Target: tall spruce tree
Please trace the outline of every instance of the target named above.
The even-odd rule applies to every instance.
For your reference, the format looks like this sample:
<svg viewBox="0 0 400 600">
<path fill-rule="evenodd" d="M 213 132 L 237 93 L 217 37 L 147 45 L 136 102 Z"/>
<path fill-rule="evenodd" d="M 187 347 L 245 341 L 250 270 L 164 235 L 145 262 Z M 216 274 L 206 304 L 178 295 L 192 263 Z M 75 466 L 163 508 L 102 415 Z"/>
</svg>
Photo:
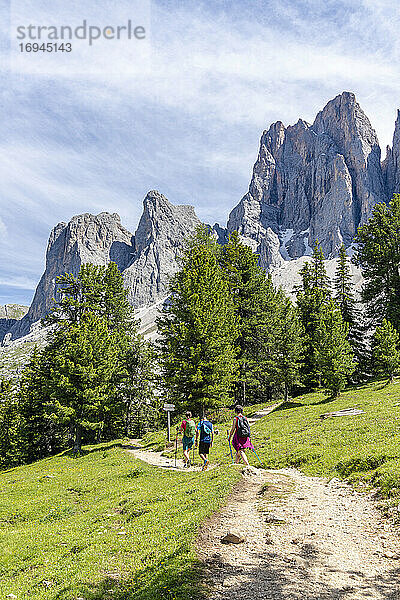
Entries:
<svg viewBox="0 0 400 600">
<path fill-rule="evenodd" d="M 373 337 L 373 366 L 375 374 L 389 377 L 391 383 L 400 370 L 400 336 L 392 324 L 388 320 L 384 319 L 381 325 L 378 326 Z"/>
<path fill-rule="evenodd" d="M 318 370 L 321 375 L 321 382 L 331 393 L 335 397 L 343 390 L 349 378 L 353 373 L 355 369 L 355 363 L 353 351 L 348 339 L 348 325 L 343 319 L 340 309 L 330 297 L 324 304 L 319 317 L 314 339 L 315 346 L 314 348 L 316 363 L 318 366 Z"/>
<path fill-rule="evenodd" d="M 158 327 L 161 335 L 160 350 L 161 375 L 168 397 L 182 409 L 187 407 L 199 412 L 206 408 L 228 404 L 237 366 L 234 342 L 238 335 L 238 324 L 234 305 L 227 282 L 218 263 L 218 246 L 205 227 L 200 226 L 189 240 L 182 257 L 179 271 L 172 280 L 170 286 L 171 298 L 163 308 L 162 315 L 158 320 Z"/>
<path fill-rule="evenodd" d="M 120 347 L 117 333 L 109 331 L 107 321 L 87 311 L 79 322 L 59 330 L 53 343 L 45 348 L 44 354 L 48 356 L 51 363 L 51 375 L 47 383 L 47 410 L 51 421 L 72 429 L 74 442 L 74 452 L 79 454 L 82 444 L 82 436 L 84 432 L 101 432 L 106 421 L 110 421 L 121 413 L 123 408 L 116 400 L 116 384 Z M 58 336 L 62 336 L 62 343 L 59 342 Z"/>
<path fill-rule="evenodd" d="M 379 323 L 385 318 L 392 323 L 400 333 L 400 274 L 399 270 L 400 258 L 400 194 L 395 194 L 389 205 L 379 203 L 374 208 L 372 216 L 366 224 L 359 228 L 355 241 L 357 245 L 357 250 L 354 256 L 355 263 L 361 266 L 365 282 L 362 292 L 362 299 L 366 306 L 371 325 Z"/>
<path fill-rule="evenodd" d="M 146 432 L 160 424 L 159 400 L 155 393 L 155 385 L 156 377 L 155 370 L 156 354 L 154 345 L 140 338 L 131 343 L 125 356 L 124 364 L 118 375 L 118 396 L 123 400 L 124 410 L 117 419 L 113 418 L 111 422 L 107 424 L 108 437 L 114 437 L 120 435 L 142 437 Z"/>
<path fill-rule="evenodd" d="M 265 367 L 272 383 L 278 386 L 283 386 L 284 392 L 284 401 L 288 401 L 289 391 L 294 385 L 300 383 L 300 375 L 303 358 L 304 336 L 304 331 L 296 309 L 289 298 L 280 290 L 278 294 L 277 313 L 276 313 L 274 342 L 268 350 Z"/>
<path fill-rule="evenodd" d="M 355 298 L 353 280 L 350 268 L 350 261 L 346 254 L 345 246 L 342 245 L 339 252 L 338 262 L 334 282 L 334 298 L 341 311 L 343 321 L 348 324 L 349 331 L 348 338 L 351 344 L 354 354 L 358 366 L 355 373 L 355 379 L 359 380 L 366 377 L 369 369 L 368 365 L 370 360 L 365 321 L 363 313 Z"/>
<path fill-rule="evenodd" d="M 88 312 L 106 319 L 109 331 L 117 330 L 127 334 L 134 334 L 136 330 L 136 325 L 133 315 L 133 310 L 128 300 L 128 293 L 124 286 L 123 278 L 115 262 L 111 262 L 106 266 L 101 266 L 88 263 L 82 265 L 77 276 L 67 273 L 57 277 L 57 296 L 54 308 L 45 319 L 45 323 L 79 323 L 83 315 Z"/>
<path fill-rule="evenodd" d="M 20 383 L 19 396 L 19 412 L 21 420 L 20 451 L 24 462 L 30 462 L 63 449 L 65 438 L 64 433 L 56 425 L 49 415 L 48 406 L 48 388 L 51 377 L 51 358 L 53 341 L 49 347 L 41 351 L 35 346 L 29 362 L 22 374 Z M 57 352 L 62 350 L 58 347 Z"/>
<path fill-rule="evenodd" d="M 20 416 L 17 398 L 12 382 L 7 380 L 2 380 L 0 383 L 0 469 L 14 467 L 23 461 L 23 457 L 21 452 L 20 435 Z"/>
<path fill-rule="evenodd" d="M 312 258 L 311 263 L 306 263 L 300 273 L 302 277 L 302 284 L 300 288 L 297 292 L 297 305 L 301 322 L 304 330 L 304 357 L 302 370 L 303 380 L 306 386 L 310 389 L 321 385 L 322 379 L 322 374 L 319 363 L 316 357 L 316 349 L 319 342 L 317 335 L 317 331 L 323 314 L 331 297 L 329 282 L 326 272 L 323 253 L 319 245 L 318 241 L 316 241 Z"/>
<path fill-rule="evenodd" d="M 238 336 L 235 342 L 237 349 L 238 368 L 235 381 L 235 401 L 240 404 L 247 404 L 263 398 L 270 383 L 266 377 L 265 346 L 267 332 L 270 339 L 276 331 L 276 295 L 271 282 L 266 273 L 258 264 L 257 257 L 248 246 L 242 243 L 237 232 L 233 232 L 230 236 L 228 242 L 220 251 L 219 262 L 228 284 L 238 318 Z"/>
<path fill-rule="evenodd" d="M 54 325 L 49 344 L 40 352 L 36 350 L 22 378 L 20 397 L 21 414 L 23 423 L 25 456 L 28 461 L 50 454 L 73 443 L 75 451 L 79 452 L 83 437 L 88 443 L 126 434 L 126 414 L 133 400 L 134 391 L 130 383 L 140 372 L 142 377 L 140 394 L 149 386 L 148 369 L 143 368 L 142 361 L 148 362 L 141 350 L 142 342 L 136 332 L 136 324 L 133 318 L 133 310 L 128 303 L 121 274 L 113 262 L 106 267 L 83 265 L 77 277 L 67 274 L 58 279 L 62 291 L 49 320 Z"/>
<path fill-rule="evenodd" d="M 354 326 L 355 316 L 355 307 L 356 303 L 353 290 L 353 281 L 350 269 L 349 261 L 346 252 L 345 246 L 342 245 L 339 252 L 338 262 L 334 282 L 334 298 L 341 311 L 343 320 L 348 324 L 350 330 Z"/>
</svg>

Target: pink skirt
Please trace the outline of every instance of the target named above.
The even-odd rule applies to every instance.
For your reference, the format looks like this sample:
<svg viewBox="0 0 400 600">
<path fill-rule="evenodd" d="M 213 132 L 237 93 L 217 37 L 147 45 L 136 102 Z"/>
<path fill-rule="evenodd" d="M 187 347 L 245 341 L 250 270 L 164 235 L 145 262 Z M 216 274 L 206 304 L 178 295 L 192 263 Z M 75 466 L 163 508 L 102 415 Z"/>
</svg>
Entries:
<svg viewBox="0 0 400 600">
<path fill-rule="evenodd" d="M 254 448 L 249 437 L 239 437 L 235 431 L 235 433 L 232 442 L 233 448 L 237 451 L 248 449 L 254 449 Z"/>
</svg>

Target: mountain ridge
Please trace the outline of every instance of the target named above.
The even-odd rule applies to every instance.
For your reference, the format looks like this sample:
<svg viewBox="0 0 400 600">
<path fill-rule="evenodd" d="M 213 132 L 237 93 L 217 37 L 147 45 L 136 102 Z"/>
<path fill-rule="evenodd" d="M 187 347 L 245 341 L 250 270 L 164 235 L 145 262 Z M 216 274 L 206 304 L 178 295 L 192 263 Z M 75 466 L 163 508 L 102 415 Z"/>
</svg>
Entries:
<svg viewBox="0 0 400 600">
<path fill-rule="evenodd" d="M 342 243 L 349 249 L 359 225 L 365 223 L 377 202 L 386 202 L 400 186 L 400 110 L 396 120 L 392 148 L 388 147 L 385 160 L 381 162 L 381 151 L 376 133 L 353 93 L 343 92 L 328 102 L 311 124 L 300 118 L 294 125 L 286 126 L 278 120 L 263 132 L 248 191 L 230 213 L 226 228 L 217 224 L 210 228 L 219 243 L 225 243 L 230 233 L 237 230 L 243 239 L 259 256 L 260 265 L 268 271 L 282 271 L 289 261 L 310 255 L 317 238 L 327 258 L 335 258 Z M 178 269 L 178 257 L 186 237 L 201 223 L 192 205 L 173 205 L 158 190 L 150 190 L 144 198 L 142 215 L 134 235 L 124 228 L 117 213 L 84 214 L 75 216 L 67 223 L 58 223 L 51 232 L 46 253 L 46 266 L 27 314 L 8 329 L 7 341 L 26 335 L 32 326 L 50 310 L 57 292 L 56 276 L 65 272 L 78 273 L 80 265 L 86 262 L 102 265 L 115 261 L 123 275 L 131 304 L 137 309 L 158 303 L 167 296 L 169 279 Z"/>
</svg>

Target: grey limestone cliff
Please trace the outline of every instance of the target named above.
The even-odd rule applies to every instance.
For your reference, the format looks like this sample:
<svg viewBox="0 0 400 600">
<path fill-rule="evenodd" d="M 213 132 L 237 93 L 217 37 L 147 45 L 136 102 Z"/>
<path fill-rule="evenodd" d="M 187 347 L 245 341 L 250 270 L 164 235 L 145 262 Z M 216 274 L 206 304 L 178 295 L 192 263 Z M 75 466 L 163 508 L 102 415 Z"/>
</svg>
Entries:
<svg viewBox="0 0 400 600">
<path fill-rule="evenodd" d="M 383 163 L 383 170 L 388 196 L 390 199 L 394 193 L 400 193 L 400 110 L 398 110 L 393 139 L 393 144 L 391 149 L 388 145 L 386 157 Z"/>
<path fill-rule="evenodd" d="M 136 308 L 155 302 L 167 294 L 169 280 L 178 268 L 177 257 L 182 248 L 185 239 L 200 222 L 191 206 L 173 206 L 163 195 L 156 191 L 150 191 L 144 201 L 144 211 L 139 223 L 135 236 L 122 226 L 118 214 L 102 213 L 96 216 L 88 213 L 73 217 L 69 223 L 59 223 L 51 232 L 47 248 L 45 270 L 38 285 L 31 305 L 28 312 L 21 321 L 11 323 L 9 328 L 3 328 L 2 336 L 9 330 L 7 340 L 21 337 L 29 333 L 31 326 L 45 316 L 50 310 L 57 295 L 56 277 L 66 272 L 76 275 L 82 264 L 87 263 L 98 265 L 105 265 L 111 261 L 115 261 L 123 275 L 131 303 Z"/>
<path fill-rule="evenodd" d="M 123 272 L 125 283 L 129 293 L 129 298 L 132 304 L 136 308 L 156 301 L 167 294 L 169 278 L 178 270 L 177 258 L 182 249 L 185 238 L 192 233 L 200 221 L 197 217 L 192 206 L 174 206 L 161 194 L 156 191 L 150 191 L 144 201 L 144 210 L 135 235 L 135 251 L 131 262 Z"/>
<path fill-rule="evenodd" d="M 285 260 L 309 254 L 314 241 L 318 238 L 327 258 L 336 256 L 341 244 L 350 245 L 358 226 L 367 220 L 374 205 L 385 199 L 386 194 L 380 160 L 380 150 L 376 133 L 352 93 L 344 92 L 329 102 L 317 116 L 312 125 L 300 119 L 295 125 L 286 127 L 280 122 L 275 123 L 262 134 L 259 153 L 248 192 L 231 212 L 228 223 L 228 232 L 238 230 L 244 237 L 252 239 L 261 256 L 260 261 L 268 269 L 278 258 L 276 252 L 276 239 L 272 238 L 271 231 L 280 238 L 280 254 Z"/>
</svg>

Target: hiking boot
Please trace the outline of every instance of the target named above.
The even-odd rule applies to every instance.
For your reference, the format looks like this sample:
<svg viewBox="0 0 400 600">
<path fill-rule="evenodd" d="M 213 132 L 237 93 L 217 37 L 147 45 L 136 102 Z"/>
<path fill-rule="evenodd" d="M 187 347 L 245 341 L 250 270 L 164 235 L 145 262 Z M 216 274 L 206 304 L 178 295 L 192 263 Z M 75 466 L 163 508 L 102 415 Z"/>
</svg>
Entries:
<svg viewBox="0 0 400 600">
<path fill-rule="evenodd" d="M 186 464 L 186 465 L 189 469 L 191 467 L 191 463 L 190 459 L 189 459 Z"/>
<path fill-rule="evenodd" d="M 206 460 L 204 464 L 203 463 L 202 471 L 208 470 L 207 469 L 209 465 L 209 460 Z"/>
</svg>

